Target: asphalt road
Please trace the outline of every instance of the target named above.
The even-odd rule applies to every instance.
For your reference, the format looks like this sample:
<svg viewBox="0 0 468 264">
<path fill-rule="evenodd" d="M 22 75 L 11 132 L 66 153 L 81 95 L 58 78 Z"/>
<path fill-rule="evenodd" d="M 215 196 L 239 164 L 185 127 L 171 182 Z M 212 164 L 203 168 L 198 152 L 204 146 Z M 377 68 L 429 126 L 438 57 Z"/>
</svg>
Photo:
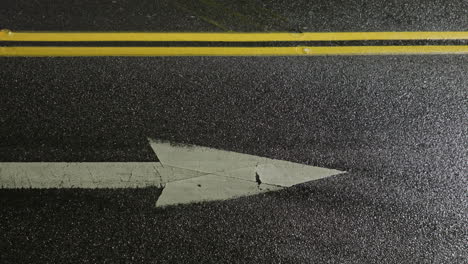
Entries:
<svg viewBox="0 0 468 264">
<path fill-rule="evenodd" d="M 69 262 L 94 262 L 138 259 L 142 261 L 215 262 L 365 262 L 462 263 L 466 258 L 466 121 L 466 94 L 468 66 L 466 56 L 400 56 L 285 58 L 2 58 L 3 101 L 1 161 L 144 161 L 151 158 L 146 136 L 346 170 L 348 174 L 301 185 L 288 190 L 235 200 L 161 209 L 148 206 L 148 200 L 155 200 L 144 191 L 86 190 L 1 191 L 2 262 L 26 262 L 30 260 Z"/>
<path fill-rule="evenodd" d="M 32 1 L 28 0 L 1 0 L 0 26 L 13 30 L 62 30 L 85 31 L 252 31 L 400 31 L 464 31 L 468 29 L 467 1 L 451 0 L 434 0 L 416 1 L 394 0 L 375 0 L 371 1 L 361 0 L 321 0 L 317 1 L 299 0 L 292 1 L 270 0 L 239 0 L 235 1 L 225 0 L 143 0 L 136 3 L 130 0 L 83 0 L 79 1 L 67 0 L 59 3 L 49 0 Z"/>
<path fill-rule="evenodd" d="M 0 263 L 352 263 L 466 263 L 468 234 L 467 199 L 466 194 L 468 57 L 461 55 L 417 56 L 255 57 L 113 58 L 1 58 L 0 135 L 0 161 L 151 161 L 157 159 L 146 141 L 147 136 L 185 144 L 193 144 L 348 171 L 342 175 L 300 185 L 285 190 L 232 200 L 155 209 L 153 203 L 160 193 L 159 189 L 120 190 L 0 190 Z M 387 1 L 383 9 L 376 0 L 371 4 L 355 1 L 356 12 L 347 4 L 335 1 L 312 4 L 265 1 L 264 7 L 286 17 L 289 22 L 279 22 L 269 17 L 261 28 L 236 20 L 219 21 L 212 17 L 218 12 L 189 15 L 165 2 L 136 5 L 121 1 L 97 5 L 86 2 L 75 3 L 77 8 L 63 5 L 48 6 L 30 1 L 3 1 L 0 25 L 13 30 L 138 30 L 211 31 L 223 30 L 211 20 L 231 30 L 286 30 L 307 27 L 306 31 L 467 30 L 464 1 L 426 1 L 422 4 Z M 195 9 L 213 1 L 202 1 L 195 7 L 187 1 L 177 1 L 186 8 Z"/>
</svg>

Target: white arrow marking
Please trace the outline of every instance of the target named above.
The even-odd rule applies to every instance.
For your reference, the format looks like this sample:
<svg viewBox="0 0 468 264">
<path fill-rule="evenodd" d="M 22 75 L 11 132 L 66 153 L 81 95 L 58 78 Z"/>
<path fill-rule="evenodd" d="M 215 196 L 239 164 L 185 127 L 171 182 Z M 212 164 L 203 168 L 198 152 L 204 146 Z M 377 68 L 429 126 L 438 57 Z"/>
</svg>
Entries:
<svg viewBox="0 0 468 264">
<path fill-rule="evenodd" d="M 51 162 L 10 162 L 0 163 L 0 187 L 5 188 L 136 188 L 154 186 L 164 188 L 156 206 L 163 206 L 205 201 L 222 200 L 277 190 L 298 184 L 342 173 L 342 171 L 311 166 L 279 160 L 197 146 L 181 146 L 150 139 L 150 144 L 161 162 L 87 162 L 83 163 Z"/>
<path fill-rule="evenodd" d="M 311 166 L 285 161 L 226 151 L 196 146 L 181 146 L 150 139 L 151 146 L 164 166 L 170 166 L 205 173 L 206 175 L 178 181 L 172 181 L 167 183 L 156 205 L 161 206 L 202 201 L 221 200 L 250 195 L 272 190 L 276 190 L 298 184 L 343 173 L 342 171 Z"/>
</svg>

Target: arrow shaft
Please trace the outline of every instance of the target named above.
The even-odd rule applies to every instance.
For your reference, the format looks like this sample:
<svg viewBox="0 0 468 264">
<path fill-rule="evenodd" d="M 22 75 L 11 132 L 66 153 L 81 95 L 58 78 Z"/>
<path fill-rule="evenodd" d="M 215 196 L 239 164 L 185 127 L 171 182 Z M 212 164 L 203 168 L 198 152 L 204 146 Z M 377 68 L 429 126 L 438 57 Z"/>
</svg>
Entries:
<svg viewBox="0 0 468 264">
<path fill-rule="evenodd" d="M 202 175 L 202 173 L 170 166 L 163 166 L 158 162 L 54 162 L 4 162 L 0 164 L 0 187 L 3 188 L 140 188 L 152 186 L 162 186 L 169 182 L 181 180 Z"/>
</svg>

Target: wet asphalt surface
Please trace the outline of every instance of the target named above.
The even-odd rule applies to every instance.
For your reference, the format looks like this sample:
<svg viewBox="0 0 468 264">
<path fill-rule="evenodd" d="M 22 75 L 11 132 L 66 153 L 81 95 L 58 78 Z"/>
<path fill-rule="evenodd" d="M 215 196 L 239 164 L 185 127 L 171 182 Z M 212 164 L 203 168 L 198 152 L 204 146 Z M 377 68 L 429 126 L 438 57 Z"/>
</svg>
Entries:
<svg viewBox="0 0 468 264">
<path fill-rule="evenodd" d="M 227 201 L 196 204 L 157 209 L 153 205 L 161 190 L 155 189 L 125 190 L 0 190 L 0 263 L 466 263 L 468 242 L 466 194 L 468 57 L 460 55 L 433 56 L 253 57 L 118 58 L 1 58 L 0 135 L 0 161 L 152 161 L 157 159 L 147 143 L 147 137 L 200 145 L 307 164 L 345 170 L 349 173 L 292 187 L 285 190 Z M 273 12 L 243 11 L 244 16 L 252 16 L 268 26 L 263 28 L 252 27 L 237 15 L 231 20 L 220 20 L 212 9 L 184 1 L 177 2 L 187 9 L 202 9 L 195 18 L 180 7 L 170 7 L 168 3 L 133 5 L 129 2 L 115 1 L 95 8 L 91 2 L 74 3 L 86 11 L 86 20 L 78 9 L 57 5 L 42 9 L 34 3 L 4 1 L 0 25 L 15 30 L 139 30 L 219 31 L 221 25 L 232 30 L 287 30 L 291 27 L 309 27 L 306 31 L 389 30 L 467 30 L 467 17 L 460 14 L 467 2 L 427 1 L 420 5 L 392 1 L 383 8 L 377 7 L 378 1 L 359 12 L 335 1 L 306 5 L 264 1 L 262 6 Z M 278 12 L 292 22 L 280 22 L 259 16 Z M 162 16 L 146 17 L 153 10 Z M 355 0 L 355 7 L 365 4 Z"/>
<path fill-rule="evenodd" d="M 319 1 L 298 0 L 292 1 L 270 0 L 161 0 L 157 1 L 145 0 L 136 3 L 130 0 L 67 0 L 60 3 L 49 0 L 32 1 L 28 0 L 2 0 L 1 5 L 0 26 L 12 30 L 62 30 L 85 31 L 246 31 L 391 31 L 464 31 L 468 29 L 467 1 L 451 0 L 434 0 L 416 1 L 394 0 L 354 0 L 350 1 L 342 0 Z"/>
</svg>

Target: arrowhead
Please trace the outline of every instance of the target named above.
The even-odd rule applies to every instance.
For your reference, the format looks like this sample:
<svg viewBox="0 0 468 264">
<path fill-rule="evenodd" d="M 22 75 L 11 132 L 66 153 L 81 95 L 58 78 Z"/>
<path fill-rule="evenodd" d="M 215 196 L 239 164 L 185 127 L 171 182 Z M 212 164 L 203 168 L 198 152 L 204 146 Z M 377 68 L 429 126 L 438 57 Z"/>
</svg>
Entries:
<svg viewBox="0 0 468 264">
<path fill-rule="evenodd" d="M 179 180 L 173 180 L 168 176 L 162 175 L 167 179 L 167 183 L 156 205 L 160 206 L 214 200 L 222 200 L 276 190 L 294 185 L 343 173 L 343 171 L 299 164 L 287 161 L 279 160 L 239 153 L 191 145 L 175 145 L 157 140 L 149 139 L 151 145 L 162 165 L 180 169 L 202 173 L 202 176 Z"/>
</svg>

